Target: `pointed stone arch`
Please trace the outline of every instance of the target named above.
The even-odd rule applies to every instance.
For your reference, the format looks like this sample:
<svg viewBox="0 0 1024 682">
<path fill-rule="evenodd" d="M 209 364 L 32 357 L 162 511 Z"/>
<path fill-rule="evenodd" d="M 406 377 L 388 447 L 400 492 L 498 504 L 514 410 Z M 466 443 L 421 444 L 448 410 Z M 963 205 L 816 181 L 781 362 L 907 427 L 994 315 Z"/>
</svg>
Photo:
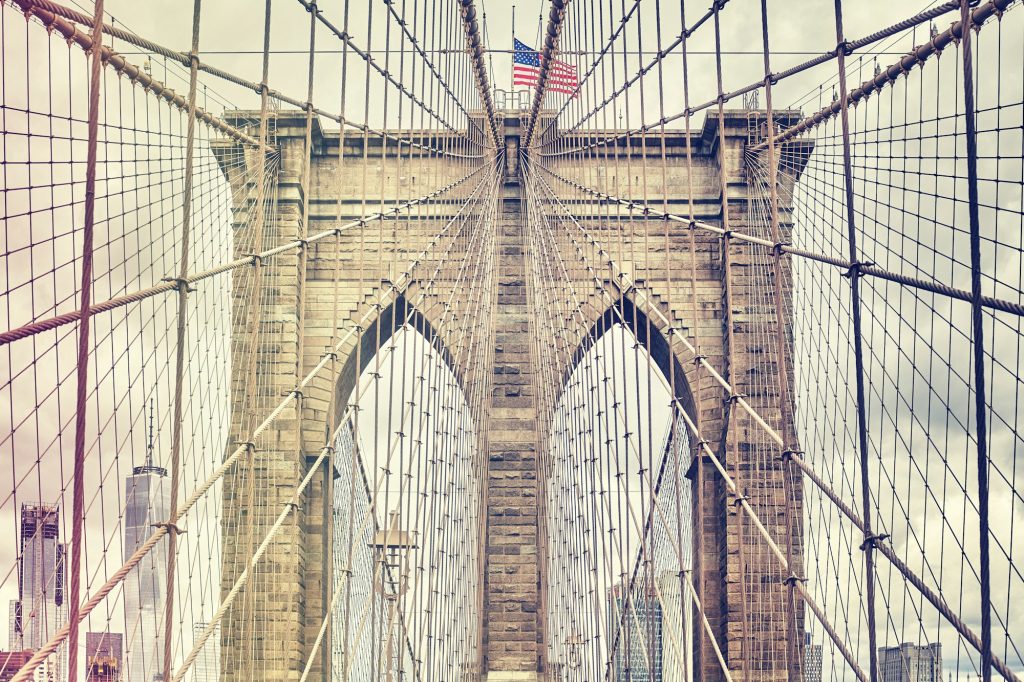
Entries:
<svg viewBox="0 0 1024 682">
<path fill-rule="evenodd" d="M 442 335 L 427 316 L 411 303 L 404 294 L 398 294 L 393 302 L 384 308 L 362 329 L 347 354 L 334 386 L 334 404 L 329 423 L 330 432 L 336 430 L 347 410 L 349 398 L 352 394 L 358 379 L 369 366 L 378 352 L 400 331 L 407 326 L 425 338 L 451 372 L 465 396 L 465 371 L 457 363 L 456 359 L 445 343 Z"/>
</svg>

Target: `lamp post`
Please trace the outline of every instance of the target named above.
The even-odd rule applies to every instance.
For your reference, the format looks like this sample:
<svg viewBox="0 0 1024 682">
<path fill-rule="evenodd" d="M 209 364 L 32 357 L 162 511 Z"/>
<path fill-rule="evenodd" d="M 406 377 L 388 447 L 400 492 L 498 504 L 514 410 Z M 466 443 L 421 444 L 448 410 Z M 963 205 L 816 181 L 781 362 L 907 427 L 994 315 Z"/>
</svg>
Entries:
<svg viewBox="0 0 1024 682">
<path fill-rule="evenodd" d="M 387 607 L 386 649 L 385 678 L 386 682 L 394 682 L 394 635 L 391 625 L 395 622 L 398 608 L 398 600 L 408 591 L 408 575 L 406 571 L 405 553 L 416 548 L 415 534 L 401 529 L 400 519 L 397 510 L 389 514 L 388 526 L 383 530 L 378 530 L 370 546 L 379 565 L 375 588 L 382 597 Z"/>
</svg>

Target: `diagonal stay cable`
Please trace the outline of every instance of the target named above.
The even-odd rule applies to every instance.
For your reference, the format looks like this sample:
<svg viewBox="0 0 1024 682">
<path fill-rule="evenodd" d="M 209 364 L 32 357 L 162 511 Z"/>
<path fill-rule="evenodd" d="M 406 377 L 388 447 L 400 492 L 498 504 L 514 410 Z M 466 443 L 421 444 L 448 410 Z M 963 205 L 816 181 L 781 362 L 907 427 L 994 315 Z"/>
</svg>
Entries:
<svg viewBox="0 0 1024 682">
<path fill-rule="evenodd" d="M 188 100 L 125 59 L 108 47 L 100 46 L 100 63 L 110 66 L 119 74 L 127 77 L 131 82 L 136 83 L 185 113 L 191 115 L 239 142 L 252 146 L 259 146 L 259 141 L 199 107 L 190 108 Z M 48 30 L 55 30 L 67 41 L 75 43 L 88 53 L 93 49 L 93 38 L 88 34 L 82 32 L 63 17 L 62 6 L 43 0 L 13 0 L 26 16 L 36 16 Z M 74 13 L 76 22 L 91 26 L 92 20 L 84 14 Z M 179 62 L 187 66 L 192 62 L 188 55 L 180 54 Z"/>
<path fill-rule="evenodd" d="M 566 156 L 595 147 L 612 145 L 635 134 L 644 134 L 718 104 L 717 98 L 664 117 L 656 121 L 601 138 L 588 144 L 552 152 L 545 152 L 542 156 Z M 861 39 L 847 42 L 842 48 L 850 52 L 868 46 L 957 9 L 959 2 L 946 2 Z M 902 58 L 899 62 L 882 71 L 878 78 L 886 83 L 893 82 L 894 78 L 939 52 L 927 47 L 940 39 L 943 46 L 951 43 L 954 29 L 959 36 L 959 22 L 952 27 Z M 770 81 L 775 84 L 787 78 L 837 58 L 837 49 L 770 76 Z M 816 121 L 807 120 L 777 135 L 776 144 L 781 144 L 792 137 L 836 115 L 839 110 L 831 111 L 836 106 L 834 102 L 832 107 L 827 107 L 814 116 L 822 117 Z M 999 14 L 1016 0 L 993 0 L 987 4 L 975 9 L 971 19 L 976 29 L 990 18 Z M 765 84 L 763 79 L 722 95 L 723 103 L 762 88 Z M 849 101 L 856 103 L 875 90 L 864 92 L 859 88 L 851 91 Z M 764 148 L 764 143 L 750 147 L 759 151 Z M 805 126 L 799 131 L 793 129 L 801 125 Z M 889 81 L 890 71 L 894 74 Z"/>
<path fill-rule="evenodd" d="M 171 526 L 176 525 L 232 466 L 242 455 L 255 449 L 255 441 L 295 402 L 300 399 L 306 389 L 319 374 L 330 365 L 338 353 L 375 311 L 375 307 L 371 306 L 345 335 L 341 336 L 329 350 L 322 354 L 320 361 L 309 371 L 295 389 L 287 392 L 266 418 L 251 431 L 248 441 L 239 444 L 210 475 L 186 500 L 178 511 L 178 516 L 158 525 L 152 534 L 96 592 L 80 609 L 79 622 L 85 619 L 106 597 L 142 560 L 170 530 Z M 406 271 L 377 296 L 380 301 L 396 296 L 413 280 L 413 273 L 424 261 L 427 254 L 431 253 L 450 226 L 458 219 L 488 178 L 484 177 L 478 184 L 473 193 L 462 205 L 459 210 L 431 240 Z M 40 647 L 14 677 L 11 682 L 28 682 L 39 665 L 56 651 L 68 636 L 73 624 L 69 622 L 56 632 L 44 646 Z"/>
<path fill-rule="evenodd" d="M 846 101 L 846 107 L 851 107 L 888 85 L 892 84 L 907 73 L 915 66 L 922 65 L 931 57 L 939 55 L 944 48 L 959 41 L 963 30 L 964 21 L 957 21 L 948 29 L 935 35 L 927 42 L 915 48 L 895 63 L 882 70 L 874 77 L 857 88 L 850 91 Z M 774 143 L 780 145 L 817 126 L 838 115 L 843 108 L 843 102 L 838 99 L 829 105 L 778 134 Z M 970 20 L 974 28 L 979 28 L 991 17 L 998 16 L 1013 4 L 1015 0 L 994 0 L 973 10 Z M 767 145 L 767 140 L 749 148 L 753 152 L 763 151 Z M 849 54 L 853 48 L 851 43 L 841 46 L 845 54 Z M 955 9 L 959 9 L 959 2 L 949 3 L 956 5 Z"/>
<path fill-rule="evenodd" d="M 483 166 L 435 191 L 411 201 L 396 205 L 390 209 L 373 213 L 312 235 L 305 240 L 295 239 L 256 254 L 252 254 L 190 275 L 182 281 L 190 285 L 220 274 L 245 267 L 251 267 L 276 256 L 340 234 L 357 227 L 364 227 L 371 222 L 398 214 L 405 210 L 430 201 L 462 184 L 480 172 Z M 74 322 L 81 316 L 81 311 L 76 310 L 71 312 L 37 321 L 0 333 L 0 346 Z M 108 311 L 158 295 L 178 290 L 179 280 L 175 279 L 92 305 L 89 314 Z"/>
<path fill-rule="evenodd" d="M 982 651 L 981 639 L 948 605 L 942 596 L 930 588 L 896 553 L 891 546 L 878 541 L 874 547 L 893 564 L 897 569 L 976 650 Z M 707 364 L 706 360 L 697 356 L 694 348 L 665 317 L 657 305 L 652 304 L 645 288 L 633 282 L 598 244 L 593 242 L 599 249 L 598 254 L 609 258 L 608 262 L 613 271 L 617 269 L 625 287 L 643 295 L 643 301 L 637 300 L 649 313 L 661 319 L 662 323 L 667 325 L 665 332 L 669 337 L 675 336 L 681 339 L 689 352 L 699 358 L 702 364 Z M 865 526 L 860 516 L 831 489 L 804 460 L 798 453 L 788 452 L 783 455 L 792 461 L 837 507 L 859 530 L 863 531 Z M 785 447 L 782 437 L 764 421 L 741 396 L 737 401 L 779 447 Z M 992 653 L 989 659 L 993 667 L 1009 682 L 1019 682 L 1020 678 L 1001 660 Z M 587 234 L 575 216 L 555 195 L 547 183 L 543 183 L 549 193 L 568 215 L 573 223 Z M 708 364 L 709 374 L 731 395 L 735 395 L 732 387 Z M 682 411 L 684 407 L 678 399 L 673 399 Z M 712 462 L 719 466 L 717 458 L 712 458 Z"/>
<path fill-rule="evenodd" d="M 57 28 L 65 39 L 72 40 L 88 51 L 91 39 L 67 21 L 91 26 L 91 19 L 85 15 L 50 0 L 13 0 L 23 12 L 37 16 L 46 26 Z M 314 106 L 312 111 L 319 116 L 367 134 L 396 142 L 399 147 L 406 145 L 452 158 L 483 158 L 476 154 L 463 154 L 433 146 L 416 143 L 383 130 L 374 129 L 365 123 L 359 123 Z M 184 98 L 129 63 L 120 55 L 104 47 L 104 62 L 151 90 L 183 111 L 187 111 L 187 103 Z M 191 63 L 191 56 L 159 45 L 133 33 L 104 24 L 102 32 L 189 67 Z M 199 70 L 257 93 L 263 92 L 262 84 L 250 81 L 199 60 Z M 197 107 L 197 115 L 205 122 L 237 140 L 258 147 L 258 141 Z M 268 87 L 267 94 L 270 98 L 303 110 L 307 110 L 307 103 Z M 368 53 L 363 57 L 373 62 Z"/>
<path fill-rule="evenodd" d="M 566 179 L 542 165 L 541 169 L 556 179 L 592 196 L 604 203 L 615 204 L 641 211 L 643 215 L 659 217 L 734 240 L 764 247 L 837 267 L 849 271 L 856 270 L 862 275 L 867 275 L 968 302 L 974 300 L 971 292 L 915 277 L 895 273 L 866 262 L 852 263 L 847 260 L 797 248 L 785 242 L 776 242 L 733 230 L 727 230 L 709 223 L 660 210 L 644 203 L 621 198 L 608 194 Z M 1024 317 L 1024 304 L 1009 301 L 984 295 L 981 299 L 981 306 Z"/>
<path fill-rule="evenodd" d="M 445 129 L 466 138 L 466 133 L 456 130 L 451 123 L 440 115 L 435 109 L 424 102 L 402 82 L 389 71 L 378 64 L 369 52 L 358 47 L 353 41 L 349 33 L 337 27 L 326 18 L 316 2 L 304 0 L 298 0 L 299 3 L 354 53 L 362 59 L 403 94 L 442 125 Z M 433 65 L 430 64 L 433 75 L 438 80 L 443 90 L 454 97 L 449 87 L 439 73 L 433 72 Z M 415 40 L 403 23 L 402 28 L 416 45 Z M 456 104 L 463 112 L 469 114 L 456 99 Z M 392 13 L 391 3 L 386 3 Z"/>
<path fill-rule="evenodd" d="M 531 109 L 522 144 L 523 148 L 529 148 L 532 141 L 534 132 L 546 92 L 546 88 L 551 66 L 554 61 L 559 45 L 561 32 L 564 22 L 565 10 L 569 0 L 550 0 L 551 7 L 544 39 L 544 45 L 541 57 L 541 68 Z"/>
<path fill-rule="evenodd" d="M 460 0 L 460 11 L 463 21 L 463 26 L 466 37 L 467 49 L 471 58 L 477 89 L 485 110 L 487 121 L 496 149 L 501 149 L 503 144 L 500 134 L 485 61 L 483 42 L 475 6 L 473 0 Z"/>
</svg>

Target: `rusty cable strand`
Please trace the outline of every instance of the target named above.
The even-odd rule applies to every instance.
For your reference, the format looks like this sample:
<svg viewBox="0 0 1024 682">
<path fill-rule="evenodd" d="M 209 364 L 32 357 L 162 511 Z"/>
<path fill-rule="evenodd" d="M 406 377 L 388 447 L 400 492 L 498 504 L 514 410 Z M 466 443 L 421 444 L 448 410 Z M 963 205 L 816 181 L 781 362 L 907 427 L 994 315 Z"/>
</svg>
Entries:
<svg viewBox="0 0 1024 682">
<path fill-rule="evenodd" d="M 371 304 L 361 317 L 345 334 L 339 337 L 333 348 L 324 353 L 320 361 L 304 377 L 294 390 L 288 392 L 262 422 L 251 431 L 247 441 L 237 444 L 235 449 L 186 500 L 171 523 L 159 524 L 150 536 L 96 592 L 81 608 L 78 617 L 79 622 L 85 619 L 123 580 L 156 545 L 195 505 L 234 464 L 247 451 L 255 447 L 254 443 L 300 395 L 325 367 L 329 366 L 333 357 L 370 317 L 376 308 Z M 43 661 L 54 653 L 68 637 L 72 627 L 70 618 L 30 659 L 15 675 L 11 682 L 31 682 L 31 676 Z M 422 263 L 425 257 L 437 244 L 441 237 L 469 204 L 471 197 L 462 206 L 459 211 L 431 241 L 405 272 L 378 295 L 378 302 L 399 293 L 414 281 L 412 274 Z M 483 184 L 482 179 L 474 191 L 474 196 Z"/>
<path fill-rule="evenodd" d="M 169 507 L 167 525 L 174 528 L 178 505 L 182 463 L 181 458 L 185 369 L 185 348 L 187 328 L 189 286 L 183 282 L 188 275 L 192 221 L 192 201 L 195 148 L 195 115 L 198 75 L 200 23 L 202 0 L 194 0 L 190 57 L 186 151 L 182 202 L 181 257 L 177 280 L 178 302 L 176 317 L 175 362 L 171 456 L 171 473 Z M 173 660 L 172 637 L 173 632 L 178 532 L 169 532 L 167 546 L 164 614 L 162 674 L 164 679 L 169 679 Z"/>
<path fill-rule="evenodd" d="M 420 42 L 409 29 L 403 16 L 399 15 L 394 8 L 394 2 L 385 3 L 389 13 L 393 17 L 413 46 L 415 51 L 421 58 L 434 78 L 449 96 L 456 106 L 467 118 L 469 125 L 481 133 L 485 133 L 478 123 L 471 117 L 470 113 L 456 96 L 428 56 L 425 50 L 421 47 Z"/>
<path fill-rule="evenodd" d="M 92 40 L 86 35 L 78 32 L 70 22 L 91 25 L 91 20 L 86 15 L 49 0 L 13 0 L 24 13 L 36 16 L 45 26 L 56 28 L 66 40 L 73 40 L 88 51 Z M 184 112 L 188 109 L 186 100 L 165 85 L 156 80 L 112 50 L 104 47 L 104 63 L 108 63 L 117 71 L 138 82 Z M 411 141 L 351 120 L 315 106 L 314 113 L 333 122 L 395 142 L 400 146 L 405 145 L 455 158 L 482 158 L 482 155 L 464 155 Z M 148 51 L 169 58 L 188 68 L 191 56 L 159 45 L 130 32 L 103 24 L 103 32 Z M 245 144 L 258 147 L 258 140 L 198 107 L 196 116 L 221 132 Z M 257 93 L 262 91 L 261 85 L 200 61 L 198 66 L 199 70 Z M 267 95 L 273 99 L 305 111 L 307 104 L 268 86 Z M 364 59 L 376 66 L 369 53 L 361 53 Z"/>
<path fill-rule="evenodd" d="M 491 88 L 488 77 L 479 23 L 476 17 L 477 12 L 473 0 L 459 0 L 463 26 L 466 37 L 467 49 L 472 60 L 474 75 L 477 87 L 487 117 L 490 130 L 496 149 L 502 148 L 503 144 L 498 128 L 496 113 L 491 93 Z"/>
<path fill-rule="evenodd" d="M 541 68 L 522 146 L 526 150 L 531 144 L 533 135 L 545 94 L 547 82 L 551 67 L 558 49 L 561 31 L 564 24 L 565 9 L 569 0 L 550 0 L 551 7 L 541 57 Z"/>
<path fill-rule="evenodd" d="M 165 280 L 160 284 L 89 306 L 90 313 L 104 312 L 138 302 L 156 295 L 176 290 L 180 283 L 190 285 L 220 274 L 248 266 L 252 267 L 275 256 L 339 234 L 344 231 L 399 213 L 407 208 L 426 203 L 462 184 L 480 172 L 482 167 L 431 193 L 381 212 L 370 214 L 337 227 L 324 230 L 309 237 L 304 241 L 296 239 L 258 253 L 246 256 L 201 272 L 190 275 L 182 280 Z M 74 322 L 80 318 L 81 310 L 63 314 L 37 321 L 0 333 L 0 346 Z"/>
<path fill-rule="evenodd" d="M 859 88 L 850 92 L 850 101 L 855 103 L 880 89 L 884 85 L 895 81 L 899 76 L 924 59 L 938 53 L 934 50 L 919 57 L 918 52 L 925 49 L 934 42 L 949 34 L 950 38 L 941 43 L 943 47 L 954 41 L 952 36 L 955 28 L 957 40 L 959 35 L 959 22 L 952 27 L 902 58 L 898 63 L 883 70 L 875 80 L 883 79 L 878 86 L 865 91 L 865 88 L 876 81 L 869 81 Z M 958 2 L 947 2 L 866 37 L 847 43 L 846 48 L 852 51 L 865 47 L 954 10 L 959 6 Z M 683 118 L 688 113 L 684 111 L 660 119 L 640 127 L 610 136 L 603 141 L 555 153 L 543 154 L 547 156 L 559 156 L 591 146 L 610 144 L 634 134 L 645 133 L 657 127 Z M 779 134 L 776 143 L 780 144 L 838 114 L 838 104 L 834 103 L 821 111 Z M 771 76 L 773 84 L 837 58 L 836 50 L 824 54 Z M 1002 12 L 1017 0 L 994 0 L 976 10 L 972 16 L 974 25 L 978 28 L 988 19 Z M 764 79 L 724 94 L 722 100 L 726 102 L 759 89 L 764 85 Z M 690 115 L 715 106 L 718 102 L 717 98 L 687 109 Z M 748 148 L 754 151 L 764 150 L 764 143 Z M 810 121 L 820 115 L 820 120 Z M 570 130 L 562 134 L 568 135 Z"/>
<path fill-rule="evenodd" d="M 731 239 L 776 250 L 850 271 L 856 271 L 863 275 L 867 275 L 971 303 L 973 296 L 971 292 L 915 277 L 889 271 L 867 262 L 853 263 L 846 259 L 829 256 L 764 239 L 733 230 L 729 235 Z M 633 201 L 616 197 L 578 184 L 563 177 L 543 166 L 538 167 L 562 182 L 583 190 L 605 203 L 617 204 L 635 209 L 641 209 L 651 215 L 686 224 L 701 230 L 724 236 L 724 229 L 703 221 L 690 219 Z M 981 296 L 981 303 L 983 307 L 1024 317 L 1024 304 L 1009 301 L 989 296 Z"/>
<path fill-rule="evenodd" d="M 90 78 L 88 94 L 87 153 L 84 201 L 84 223 L 82 233 L 82 268 L 80 278 L 80 308 L 76 370 L 76 402 L 72 494 L 72 534 L 70 550 L 70 598 L 69 622 L 73 623 L 68 639 L 68 680 L 75 680 L 78 676 L 78 646 L 80 627 L 81 564 L 85 507 L 84 499 L 86 420 L 88 393 L 87 385 L 89 365 L 92 279 L 93 280 L 96 179 L 102 62 L 101 24 L 103 15 L 104 0 L 95 0 L 91 42 L 88 51 L 90 55 Z"/>
<path fill-rule="evenodd" d="M 977 651 L 982 652 L 981 638 L 960 618 L 954 613 L 942 596 L 929 587 L 896 553 L 889 544 L 874 543 L 875 548 L 893 564 L 896 568 Z M 790 452 L 788 458 L 809 478 L 862 533 L 865 527 L 860 515 L 845 502 L 837 494 L 798 453 Z M 625 275 L 623 285 L 644 294 L 643 305 L 659 317 L 666 326 L 663 332 L 671 344 L 672 335 L 682 339 L 686 349 L 710 369 L 711 376 L 724 388 L 723 379 L 682 335 L 661 313 L 658 307 L 650 304 L 645 287 L 636 285 Z M 1020 682 L 1020 678 L 1002 660 L 993 654 L 989 658 L 992 666 L 1009 682 Z M 751 413 L 757 422 L 779 446 L 786 447 L 782 436 L 773 430 L 755 413 Z M 599 250 L 598 255 L 609 255 L 586 231 L 574 215 L 571 220 Z M 674 397 L 673 401 L 682 411 L 683 405 Z M 556 199 L 557 203 L 568 213 L 568 208 Z M 739 399 L 740 405 L 746 405 L 746 400 Z M 553 198 L 554 194 L 549 186 L 548 190 Z M 613 268 L 621 270 L 612 262 Z M 642 301 L 637 297 L 637 306 Z M 731 392 L 732 387 L 726 389 Z"/>
</svg>

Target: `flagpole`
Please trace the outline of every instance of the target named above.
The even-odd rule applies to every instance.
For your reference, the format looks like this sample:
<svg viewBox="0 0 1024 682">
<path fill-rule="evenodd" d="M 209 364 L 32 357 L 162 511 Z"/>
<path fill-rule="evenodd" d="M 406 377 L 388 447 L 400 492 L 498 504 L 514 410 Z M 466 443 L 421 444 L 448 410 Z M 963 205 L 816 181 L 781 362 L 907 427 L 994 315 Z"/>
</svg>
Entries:
<svg viewBox="0 0 1024 682">
<path fill-rule="evenodd" d="M 512 4 L 512 15 L 511 19 L 513 38 L 513 57 L 511 65 L 512 72 L 510 86 L 510 92 L 515 94 L 516 90 L 514 80 L 515 58 L 515 23 L 516 5 Z M 512 99 L 517 102 L 516 106 L 518 106 L 518 101 L 513 94 Z"/>
</svg>

